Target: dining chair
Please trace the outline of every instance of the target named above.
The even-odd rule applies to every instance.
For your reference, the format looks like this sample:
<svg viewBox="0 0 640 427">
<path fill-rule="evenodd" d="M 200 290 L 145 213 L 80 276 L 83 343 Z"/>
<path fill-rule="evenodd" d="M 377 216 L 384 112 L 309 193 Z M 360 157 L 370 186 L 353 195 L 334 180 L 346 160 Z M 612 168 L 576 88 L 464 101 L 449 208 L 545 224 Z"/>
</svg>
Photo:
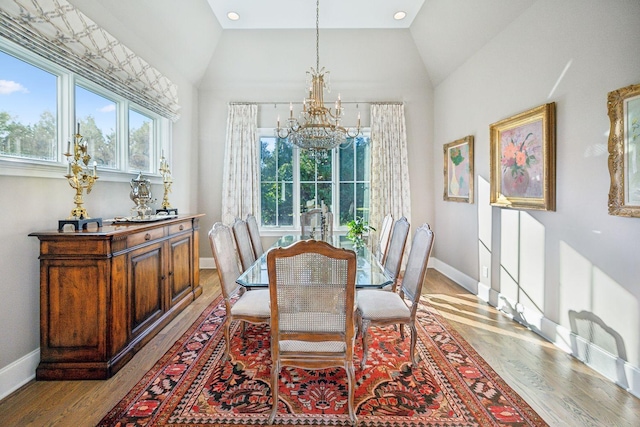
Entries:
<svg viewBox="0 0 640 427">
<path fill-rule="evenodd" d="M 252 245 L 248 227 L 246 222 L 239 218 L 236 219 L 232 226 L 235 241 L 243 271 L 245 271 L 254 263 L 256 259 Z"/>
<path fill-rule="evenodd" d="M 409 232 L 410 225 L 407 219 L 404 216 L 398 220 L 394 224 L 385 259 L 383 264 L 385 271 L 393 278 L 392 291 L 396 292 L 398 278 L 400 274 L 401 267 L 407 239 Z"/>
<path fill-rule="evenodd" d="M 353 350 L 355 338 L 355 301 L 356 255 L 354 251 L 335 247 L 324 241 L 308 240 L 297 242 L 288 247 L 271 249 L 267 254 L 267 265 L 271 306 L 272 395 L 273 403 L 270 424 L 276 419 L 278 403 L 278 387 L 280 371 L 283 366 L 293 366 L 305 369 L 318 369 L 334 367 L 342 367 L 346 370 L 348 386 L 348 410 L 351 423 L 356 423 L 354 408 L 354 391 L 355 375 L 353 361 Z"/>
<path fill-rule="evenodd" d="M 231 230 L 228 226 L 218 222 L 213 225 L 208 235 L 218 274 L 224 300 L 226 313 L 224 329 L 226 348 L 225 361 L 230 357 L 230 332 L 231 322 L 236 320 L 253 323 L 268 323 L 270 316 L 269 291 L 265 289 L 248 291 L 237 283 L 236 279 L 240 276 L 237 257 Z"/>
<path fill-rule="evenodd" d="M 361 361 L 361 369 L 365 368 L 368 350 L 367 333 L 371 326 L 400 325 L 400 338 L 404 341 L 404 334 L 402 325 L 409 325 L 411 332 L 410 359 L 413 367 L 416 363 L 415 354 L 417 335 L 415 324 L 415 319 L 424 280 L 426 275 L 428 262 L 434 240 L 434 233 L 426 223 L 417 229 L 413 238 L 407 264 L 399 293 L 394 293 L 383 290 L 373 289 L 359 290 L 357 294 L 357 315 L 358 329 L 362 336 L 363 355 Z"/>
<path fill-rule="evenodd" d="M 264 251 L 262 243 L 260 236 L 258 224 L 255 216 L 251 214 L 248 214 L 245 220 L 247 224 L 255 259 L 259 258 L 263 255 Z"/>
<path fill-rule="evenodd" d="M 322 209 L 318 208 L 314 208 L 300 214 L 300 235 L 304 237 L 312 237 L 319 241 L 322 234 Z M 333 234 L 333 214 L 328 211 L 324 218 L 325 222 L 325 236 L 329 236 Z"/>
<path fill-rule="evenodd" d="M 327 238 L 333 235 L 333 214 L 331 211 L 327 211 L 325 215 L 325 235 Z"/>
<path fill-rule="evenodd" d="M 376 255 L 379 262 L 384 265 L 385 261 L 393 225 L 393 216 L 389 213 L 384 217 L 380 228 L 376 251 Z"/>
</svg>

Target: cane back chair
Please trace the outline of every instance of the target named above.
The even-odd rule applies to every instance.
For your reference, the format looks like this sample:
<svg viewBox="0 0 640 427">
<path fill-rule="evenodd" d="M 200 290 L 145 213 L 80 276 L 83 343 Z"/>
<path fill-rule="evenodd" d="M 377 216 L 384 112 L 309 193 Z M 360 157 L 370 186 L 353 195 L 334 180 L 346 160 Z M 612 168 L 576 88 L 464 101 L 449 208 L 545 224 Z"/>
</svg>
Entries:
<svg viewBox="0 0 640 427">
<path fill-rule="evenodd" d="M 233 224 L 232 227 L 235 240 L 243 271 L 245 271 L 254 263 L 256 259 L 247 224 L 244 220 L 237 218 Z"/>
<path fill-rule="evenodd" d="M 402 325 L 409 325 L 411 332 L 410 357 L 412 365 L 416 364 L 415 353 L 415 347 L 417 339 L 417 333 L 415 325 L 415 318 L 427 270 L 427 266 L 434 239 L 434 235 L 428 224 L 423 224 L 414 234 L 408 260 L 399 293 L 382 290 L 361 290 L 357 292 L 358 328 L 362 338 L 363 354 L 361 361 L 361 368 L 365 367 L 368 349 L 367 332 L 371 326 L 382 326 L 400 324 L 400 337 L 404 341 L 404 334 Z"/>
<path fill-rule="evenodd" d="M 376 253 L 378 259 L 381 264 L 384 265 L 387 253 L 390 238 L 393 226 L 393 216 L 390 214 L 386 214 L 382 221 L 379 233 L 379 236 L 377 244 Z"/>
<path fill-rule="evenodd" d="M 268 323 L 270 318 L 269 293 L 267 289 L 249 291 L 235 282 L 240 275 L 237 257 L 231 230 L 228 226 L 218 222 L 213 225 L 208 235 L 219 278 L 225 305 L 226 313 L 224 329 L 226 346 L 225 359 L 230 358 L 230 329 L 232 321 L 237 320 L 253 323 Z"/>
<path fill-rule="evenodd" d="M 342 367 L 346 370 L 348 383 L 348 409 L 350 420 L 355 424 L 356 418 L 354 410 L 354 380 L 353 351 L 355 336 L 355 291 L 356 255 L 353 251 L 334 247 L 324 241 L 308 240 L 298 242 L 288 247 L 272 249 L 267 254 L 267 264 L 271 305 L 272 396 L 273 404 L 270 422 L 274 420 L 277 413 L 280 369 L 284 366 L 292 366 L 307 369 Z"/>
<path fill-rule="evenodd" d="M 251 242 L 255 258 L 256 259 L 260 258 L 263 255 L 264 251 L 261 239 L 260 237 L 258 224 L 255 216 L 251 214 L 248 214 L 245 221 L 246 221 Z"/>
<path fill-rule="evenodd" d="M 388 274 L 393 278 L 392 290 L 395 292 L 396 290 L 398 278 L 400 274 L 404 252 L 409 231 L 410 225 L 406 217 L 404 216 L 395 222 L 391 236 L 383 265 Z"/>
</svg>

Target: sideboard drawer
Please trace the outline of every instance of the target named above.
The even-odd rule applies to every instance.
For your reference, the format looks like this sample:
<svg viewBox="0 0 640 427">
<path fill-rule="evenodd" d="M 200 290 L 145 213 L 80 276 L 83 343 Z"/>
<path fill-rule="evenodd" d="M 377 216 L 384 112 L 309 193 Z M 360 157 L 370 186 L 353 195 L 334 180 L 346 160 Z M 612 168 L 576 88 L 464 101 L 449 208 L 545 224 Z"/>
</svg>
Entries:
<svg viewBox="0 0 640 427">
<path fill-rule="evenodd" d="M 145 231 L 138 233 L 132 235 L 127 238 L 127 247 L 131 248 L 131 247 L 162 238 L 164 237 L 164 227 L 159 227 L 157 228 L 149 229 Z"/>
<path fill-rule="evenodd" d="M 169 227 L 169 235 L 171 235 L 179 233 L 184 231 L 188 231 L 192 229 L 192 221 L 188 220 L 190 221 L 185 221 L 175 224 L 171 224 Z"/>
</svg>

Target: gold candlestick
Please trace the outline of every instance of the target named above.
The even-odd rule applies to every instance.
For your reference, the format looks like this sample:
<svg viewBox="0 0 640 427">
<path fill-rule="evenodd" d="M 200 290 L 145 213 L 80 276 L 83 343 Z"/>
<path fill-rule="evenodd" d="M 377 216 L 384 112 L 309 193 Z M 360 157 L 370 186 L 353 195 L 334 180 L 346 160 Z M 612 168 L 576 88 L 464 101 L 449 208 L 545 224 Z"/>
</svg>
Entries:
<svg viewBox="0 0 640 427">
<path fill-rule="evenodd" d="M 163 179 L 164 193 L 161 208 L 156 211 L 161 212 L 173 213 L 177 214 L 177 209 L 171 207 L 168 197 L 168 195 L 171 191 L 171 186 L 173 182 L 170 169 L 168 163 L 163 154 L 161 157 L 159 171 Z"/>
<path fill-rule="evenodd" d="M 92 167 L 88 166 L 91 158 L 87 151 L 88 144 L 80 133 L 80 126 L 78 123 L 78 131 L 74 136 L 73 149 L 70 153 L 71 143 L 68 144 L 68 150 L 64 154 L 69 162 L 68 171 L 65 177 L 68 181 L 69 185 L 76 191 L 74 198 L 75 208 L 71 210 L 69 220 L 77 219 L 82 220 L 90 218 L 83 204 L 83 197 L 84 189 L 89 194 L 96 180 L 99 178 L 97 174 L 97 166 L 95 160 Z"/>
</svg>

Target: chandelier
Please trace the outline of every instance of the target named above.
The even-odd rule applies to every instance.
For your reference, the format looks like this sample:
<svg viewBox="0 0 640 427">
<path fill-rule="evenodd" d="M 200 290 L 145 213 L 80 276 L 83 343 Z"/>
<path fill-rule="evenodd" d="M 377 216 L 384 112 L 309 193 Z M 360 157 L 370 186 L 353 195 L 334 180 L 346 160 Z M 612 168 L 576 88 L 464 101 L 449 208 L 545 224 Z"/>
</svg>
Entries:
<svg viewBox="0 0 640 427">
<path fill-rule="evenodd" d="M 304 99 L 300 116 L 302 123 L 294 116 L 292 103 L 290 103 L 290 114 L 288 120 L 288 125 L 285 129 L 280 127 L 280 119 L 278 118 L 275 132 L 277 137 L 286 138 L 295 145 L 302 149 L 310 151 L 313 156 L 326 156 L 327 152 L 346 142 L 348 138 L 354 138 L 360 134 L 360 114 L 358 113 L 357 127 L 353 133 L 341 125 L 341 121 L 344 111 L 339 94 L 333 111 L 329 108 L 325 107 L 323 97 L 325 88 L 330 92 L 328 81 L 329 71 L 320 68 L 319 51 L 319 0 L 317 0 L 316 11 L 316 68 L 312 68 L 307 73 L 308 98 Z"/>
</svg>

